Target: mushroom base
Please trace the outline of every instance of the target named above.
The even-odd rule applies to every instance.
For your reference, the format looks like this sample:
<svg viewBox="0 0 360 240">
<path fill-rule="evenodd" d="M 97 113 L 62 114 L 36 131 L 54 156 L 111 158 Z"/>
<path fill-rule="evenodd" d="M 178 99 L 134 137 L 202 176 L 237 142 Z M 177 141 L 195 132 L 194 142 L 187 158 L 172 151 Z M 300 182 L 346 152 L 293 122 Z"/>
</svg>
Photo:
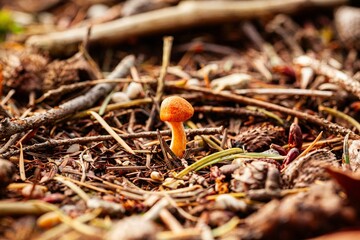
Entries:
<svg viewBox="0 0 360 240">
<path fill-rule="evenodd" d="M 170 122 L 170 123 L 172 130 L 172 139 L 171 143 L 170 148 L 174 153 L 174 154 L 180 158 L 182 158 L 184 154 L 186 147 L 186 135 L 184 129 L 183 123 L 181 122 Z"/>
</svg>

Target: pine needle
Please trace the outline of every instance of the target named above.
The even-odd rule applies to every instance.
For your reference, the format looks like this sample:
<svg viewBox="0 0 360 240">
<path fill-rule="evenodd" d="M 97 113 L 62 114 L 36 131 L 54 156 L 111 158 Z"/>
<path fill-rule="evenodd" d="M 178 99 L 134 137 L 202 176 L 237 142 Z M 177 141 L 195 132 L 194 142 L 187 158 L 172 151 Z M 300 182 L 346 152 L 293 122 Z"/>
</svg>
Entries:
<svg viewBox="0 0 360 240">
<path fill-rule="evenodd" d="M 312 149 L 321 138 L 323 133 L 322 131 L 321 131 L 314 141 L 295 159 L 298 159 L 303 156 L 304 156 L 312 150 Z"/>
<path fill-rule="evenodd" d="M 93 111 L 89 111 L 89 112 L 102 126 L 122 147 L 128 152 L 132 154 L 136 154 L 135 153 L 119 135 L 117 134 L 116 133 L 106 122 L 99 114 Z"/>
<path fill-rule="evenodd" d="M 72 190 L 81 197 L 84 201 L 88 201 L 90 198 L 82 189 L 72 182 L 69 181 L 65 179 L 60 175 L 58 175 L 54 177 L 54 180 L 58 181 L 70 188 Z"/>
</svg>

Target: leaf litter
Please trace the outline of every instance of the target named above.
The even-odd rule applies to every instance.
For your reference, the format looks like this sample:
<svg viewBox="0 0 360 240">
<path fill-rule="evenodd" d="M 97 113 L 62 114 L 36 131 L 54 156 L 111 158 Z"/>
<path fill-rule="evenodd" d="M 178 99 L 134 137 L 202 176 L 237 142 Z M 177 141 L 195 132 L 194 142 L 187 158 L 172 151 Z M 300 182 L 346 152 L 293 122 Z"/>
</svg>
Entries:
<svg viewBox="0 0 360 240">
<path fill-rule="evenodd" d="M 249 18 L 241 8 L 245 1 L 231 1 L 238 15 L 236 20 L 214 14 L 212 23 L 207 15 L 201 27 L 198 21 L 208 6 L 196 1 L 134 1 L 90 3 L 61 2 L 55 0 L 26 6 L 20 1 L 2 3 L 15 21 L 4 27 L 6 37 L 0 48 L 1 91 L 0 118 L 0 178 L 0 235 L 5 239 L 298 239 L 333 236 L 359 236 L 359 218 L 358 189 L 359 181 L 359 65 L 358 52 L 359 33 L 353 25 L 359 25 L 358 8 L 336 0 L 337 9 L 328 1 L 329 8 L 318 7 L 316 0 L 305 16 L 281 3 L 275 14 L 264 5 L 260 7 L 270 12 L 265 16 L 254 10 L 254 17 Z M 187 140 L 186 152 L 180 158 L 171 151 L 169 126 L 159 118 L 160 106 L 165 97 L 178 95 L 190 102 L 194 108 L 194 116 L 184 123 Z M 101 24 L 125 24 L 115 18 L 134 20 L 136 16 L 140 22 L 149 19 L 153 26 L 145 24 L 142 32 L 129 31 L 127 36 L 116 27 L 112 35 L 123 34 L 118 43 L 102 37 L 94 38 Z M 187 26 L 172 20 L 172 32 L 151 21 L 160 11 L 183 15 L 182 8 L 196 9 L 188 16 L 194 16 Z M 50 45 L 44 39 L 58 40 L 74 29 L 81 29 L 88 23 L 93 24 L 84 40 L 70 38 L 67 47 Z M 212 1 L 224 15 L 229 14 L 226 1 Z M 253 1 L 245 6 L 251 9 L 262 1 Z M 16 24 L 21 24 L 21 32 L 12 30 Z"/>
</svg>

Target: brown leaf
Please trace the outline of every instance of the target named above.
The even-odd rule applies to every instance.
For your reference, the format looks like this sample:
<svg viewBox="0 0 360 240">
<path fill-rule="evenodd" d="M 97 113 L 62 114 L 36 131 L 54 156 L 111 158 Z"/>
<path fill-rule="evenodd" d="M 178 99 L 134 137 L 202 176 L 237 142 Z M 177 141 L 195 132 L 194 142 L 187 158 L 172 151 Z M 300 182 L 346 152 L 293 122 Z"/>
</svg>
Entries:
<svg viewBox="0 0 360 240">
<path fill-rule="evenodd" d="M 330 174 L 332 178 L 334 178 L 339 185 L 343 188 L 348 198 L 356 207 L 360 207 L 360 191 L 358 190 L 360 187 L 360 175 L 349 171 L 343 171 L 339 169 L 332 167 L 327 167 L 326 169 L 329 174 Z"/>
<path fill-rule="evenodd" d="M 351 230 L 346 230 L 332 233 L 320 236 L 321 237 L 313 238 L 313 240 L 335 240 L 342 239 L 351 240 L 355 240 L 360 239 L 360 229 L 355 229 Z"/>
</svg>

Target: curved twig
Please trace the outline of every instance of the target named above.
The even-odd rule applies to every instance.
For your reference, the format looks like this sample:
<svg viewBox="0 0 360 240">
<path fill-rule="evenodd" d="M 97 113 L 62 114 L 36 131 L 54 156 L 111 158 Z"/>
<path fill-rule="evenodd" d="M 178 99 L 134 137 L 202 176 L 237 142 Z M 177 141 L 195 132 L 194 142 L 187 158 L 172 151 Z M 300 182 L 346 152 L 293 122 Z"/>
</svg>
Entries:
<svg viewBox="0 0 360 240">
<path fill-rule="evenodd" d="M 33 116 L 21 119 L 11 119 L 7 118 L 0 122 L 0 138 L 8 137 L 14 134 L 38 127 L 45 124 L 50 124 L 57 120 L 61 119 L 80 110 L 86 109 L 92 107 L 99 99 L 107 94 L 112 90 L 116 83 L 102 83 L 97 85 L 92 88 L 85 94 L 75 98 L 65 103 L 42 114 L 38 114 Z M 131 66 L 133 66 L 135 61 L 135 57 L 131 55 L 124 58 L 118 65 L 115 69 L 108 77 L 108 79 L 114 79 L 125 76 L 128 72 Z"/>
</svg>

